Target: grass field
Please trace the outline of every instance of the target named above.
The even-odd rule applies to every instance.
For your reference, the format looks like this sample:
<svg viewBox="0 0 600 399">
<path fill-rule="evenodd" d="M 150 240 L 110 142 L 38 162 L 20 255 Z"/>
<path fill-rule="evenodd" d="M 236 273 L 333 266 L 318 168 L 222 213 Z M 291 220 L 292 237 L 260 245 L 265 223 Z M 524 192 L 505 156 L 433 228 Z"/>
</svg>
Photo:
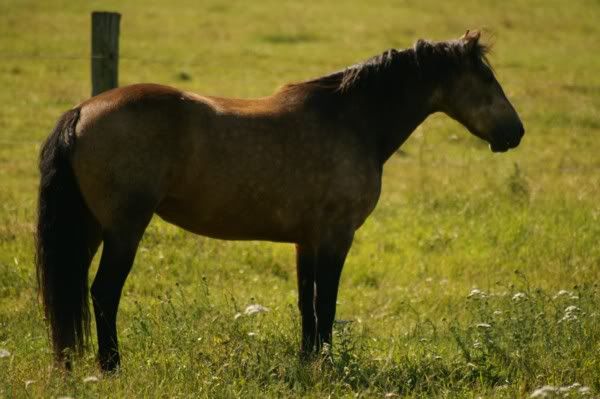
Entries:
<svg viewBox="0 0 600 399">
<path fill-rule="evenodd" d="M 53 1 L 1 0 L 0 17 L 0 397 L 466 397 L 599 397 L 600 391 L 600 2 L 591 0 L 436 1 L 200 1 Z M 359 231 L 342 276 L 337 318 L 348 322 L 337 323 L 332 358 L 305 365 L 298 359 L 299 335 L 293 246 L 269 243 L 216 241 L 189 234 L 155 218 L 147 231 L 125 289 L 118 319 L 124 365 L 118 376 L 101 377 L 91 349 L 68 376 L 52 368 L 52 357 L 34 285 L 33 232 L 38 177 L 37 158 L 40 144 L 62 112 L 90 95 L 90 11 L 100 9 L 122 12 L 120 83 L 158 82 L 206 94 L 247 97 L 267 95 L 286 82 L 324 75 L 393 47 L 409 47 L 418 37 L 442 40 L 460 36 L 466 28 L 487 28 L 486 40 L 496 43 L 491 58 L 499 80 L 525 123 L 526 135 L 520 147 L 504 155 L 492 154 L 484 144 L 444 115 L 433 115 L 413 135 L 400 152 L 386 164 L 383 193 L 378 208 Z M 270 308 L 270 312 L 233 318 L 254 302 Z"/>
</svg>

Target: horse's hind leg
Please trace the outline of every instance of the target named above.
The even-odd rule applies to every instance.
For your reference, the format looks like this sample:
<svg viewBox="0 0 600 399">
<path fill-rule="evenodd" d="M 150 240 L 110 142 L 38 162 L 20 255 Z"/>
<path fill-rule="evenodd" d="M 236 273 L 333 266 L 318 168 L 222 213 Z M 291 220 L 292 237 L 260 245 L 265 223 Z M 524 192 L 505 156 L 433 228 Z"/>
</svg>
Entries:
<svg viewBox="0 0 600 399">
<path fill-rule="evenodd" d="M 103 235 L 104 245 L 99 267 L 91 289 L 97 330 L 99 351 L 98 360 L 103 371 L 112 371 L 119 367 L 120 361 L 116 324 L 117 311 L 123 286 L 132 266 L 140 239 L 152 216 L 152 212 L 148 211 L 141 213 L 138 208 L 135 213 L 120 218 L 121 222 L 117 225 L 106 228 Z"/>
</svg>

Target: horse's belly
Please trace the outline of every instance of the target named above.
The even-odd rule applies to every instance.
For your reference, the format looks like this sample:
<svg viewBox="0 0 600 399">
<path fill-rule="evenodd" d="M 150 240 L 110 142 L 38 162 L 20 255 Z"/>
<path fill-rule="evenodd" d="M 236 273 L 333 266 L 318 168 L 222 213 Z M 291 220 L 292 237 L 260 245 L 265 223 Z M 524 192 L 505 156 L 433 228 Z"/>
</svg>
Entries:
<svg viewBox="0 0 600 399">
<path fill-rule="evenodd" d="M 280 242 L 300 242 L 305 235 L 307 220 L 296 213 L 267 204 L 256 206 L 240 200 L 240 205 L 234 206 L 226 203 L 218 204 L 208 204 L 200 199 L 193 202 L 171 198 L 166 198 L 159 206 L 156 213 L 164 220 L 199 235 L 228 240 L 264 240 Z"/>
<path fill-rule="evenodd" d="M 312 240 L 329 229 L 344 226 L 349 229 L 357 229 L 372 211 L 378 199 L 380 186 L 377 179 L 373 179 L 373 186 L 336 195 L 332 194 L 338 191 L 335 186 L 330 186 L 327 194 L 314 190 L 305 190 L 301 192 L 272 190 L 276 193 L 288 193 L 277 195 L 272 192 L 259 196 L 244 191 L 226 194 L 222 191 L 216 195 L 196 195 L 186 198 L 166 197 L 158 207 L 157 214 L 165 220 L 197 234 L 215 238 L 233 240 L 265 240 L 269 241 L 299 243 Z"/>
<path fill-rule="evenodd" d="M 247 150 L 236 155 L 223 151 L 202 152 L 193 159 L 200 160 L 181 169 L 172 175 L 179 176 L 156 211 L 163 219 L 195 233 L 216 238 L 240 240 L 265 240 L 283 242 L 301 242 L 311 240 L 332 226 L 353 229 L 358 228 L 375 206 L 380 192 L 380 171 L 367 160 L 354 155 L 338 159 L 334 156 L 327 157 L 319 152 L 311 154 L 305 151 L 283 151 L 286 157 L 276 152 L 270 156 Z"/>
</svg>

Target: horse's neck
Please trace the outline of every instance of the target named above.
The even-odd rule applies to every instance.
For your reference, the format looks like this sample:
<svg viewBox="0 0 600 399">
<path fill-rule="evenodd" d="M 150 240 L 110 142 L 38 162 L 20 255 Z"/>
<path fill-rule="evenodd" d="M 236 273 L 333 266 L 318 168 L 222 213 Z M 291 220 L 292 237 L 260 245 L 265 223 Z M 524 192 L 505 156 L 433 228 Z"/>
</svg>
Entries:
<svg viewBox="0 0 600 399">
<path fill-rule="evenodd" d="M 409 90 L 401 94 L 399 98 L 387 99 L 380 103 L 374 106 L 368 116 L 373 120 L 367 124 L 370 131 L 364 133 L 374 136 L 379 159 L 383 164 L 393 155 L 408 138 L 412 133 L 433 111 L 429 101 L 434 90 L 427 83 L 411 82 Z"/>
<path fill-rule="evenodd" d="M 396 120 L 389 124 L 386 129 L 382 129 L 379 133 L 380 134 L 379 145 L 379 152 L 382 163 L 388 160 L 400 147 L 420 124 L 429 116 L 430 112 L 424 108 L 419 108 L 407 107 L 406 111 L 408 111 L 395 116 Z"/>
</svg>

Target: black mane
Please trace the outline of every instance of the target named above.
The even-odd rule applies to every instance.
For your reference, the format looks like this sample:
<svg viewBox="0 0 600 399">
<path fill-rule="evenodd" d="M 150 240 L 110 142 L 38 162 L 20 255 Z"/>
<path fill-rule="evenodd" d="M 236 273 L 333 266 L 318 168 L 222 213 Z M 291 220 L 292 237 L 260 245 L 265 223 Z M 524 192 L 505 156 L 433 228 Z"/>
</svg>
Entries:
<svg viewBox="0 0 600 399">
<path fill-rule="evenodd" d="M 391 86 L 398 81 L 426 76 L 434 80 L 442 80 L 461 67 L 467 62 L 474 61 L 482 62 L 492 68 L 486 56 L 489 51 L 489 47 L 478 42 L 469 47 L 460 40 L 433 42 L 419 39 L 412 48 L 401 50 L 390 49 L 364 61 L 328 75 L 298 83 L 289 84 L 283 88 L 287 91 L 293 89 L 304 91 L 338 93 L 348 93 L 357 89 L 372 89 L 379 90 Z"/>
<path fill-rule="evenodd" d="M 347 93 L 358 88 L 362 88 L 378 86 L 400 70 L 401 68 L 400 64 L 409 64 L 416 65 L 412 49 L 400 50 L 390 49 L 380 54 L 372 57 L 360 63 L 348 67 L 343 70 L 339 71 L 320 77 L 297 83 L 287 85 L 283 90 L 304 90 L 316 92 Z"/>
</svg>

